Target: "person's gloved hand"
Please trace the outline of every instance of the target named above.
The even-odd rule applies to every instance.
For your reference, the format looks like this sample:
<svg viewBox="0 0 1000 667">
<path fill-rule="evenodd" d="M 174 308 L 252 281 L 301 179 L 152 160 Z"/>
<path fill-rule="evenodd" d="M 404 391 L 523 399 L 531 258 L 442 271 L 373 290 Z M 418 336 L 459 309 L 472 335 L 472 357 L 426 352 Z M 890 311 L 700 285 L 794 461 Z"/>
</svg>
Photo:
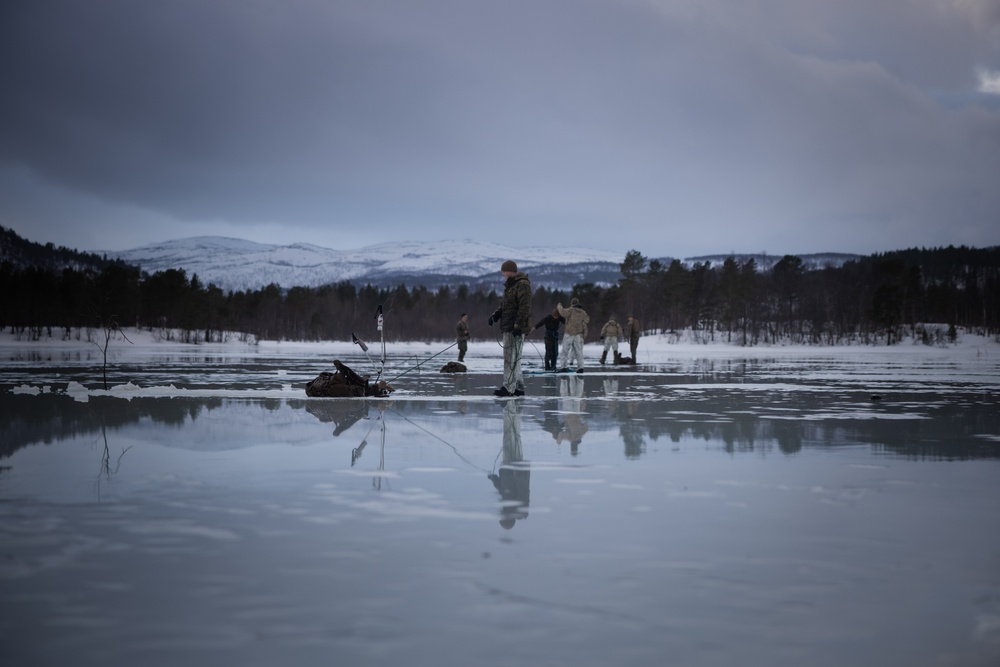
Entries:
<svg viewBox="0 0 1000 667">
<path fill-rule="evenodd" d="M 488 320 L 488 326 L 492 326 L 494 323 L 494 317 L 491 315 Z"/>
</svg>

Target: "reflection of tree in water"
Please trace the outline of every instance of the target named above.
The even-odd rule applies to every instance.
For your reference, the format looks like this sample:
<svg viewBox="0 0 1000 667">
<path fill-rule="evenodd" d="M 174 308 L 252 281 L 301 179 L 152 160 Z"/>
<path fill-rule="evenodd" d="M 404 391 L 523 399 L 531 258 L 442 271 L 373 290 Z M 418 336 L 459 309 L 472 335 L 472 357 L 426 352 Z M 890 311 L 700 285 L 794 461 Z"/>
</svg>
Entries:
<svg viewBox="0 0 1000 667">
<path fill-rule="evenodd" d="M 173 399 L 160 406 L 148 416 L 156 423 L 173 426 L 184 425 L 188 420 L 195 421 L 203 412 L 221 407 L 223 403 L 222 398 L 210 398 L 206 399 L 190 401 Z"/>
<path fill-rule="evenodd" d="M 610 402 L 609 411 L 612 417 L 619 422 L 619 433 L 623 442 L 625 456 L 630 459 L 640 458 L 645 452 L 645 433 L 649 428 L 646 420 L 641 419 L 641 410 L 642 402 L 634 400 L 616 400 Z"/>
<path fill-rule="evenodd" d="M 739 413 L 735 414 L 730 413 L 725 416 L 730 420 L 719 425 L 719 433 L 726 446 L 726 451 L 735 451 L 740 450 L 753 451 L 758 434 L 758 427 L 761 421 L 757 415 Z"/>
<path fill-rule="evenodd" d="M 124 447 L 112 464 L 112 456 L 107 436 L 107 428 L 102 422 L 101 431 L 103 442 L 103 447 L 100 470 L 95 483 L 98 502 L 101 500 L 101 487 L 102 481 L 110 481 L 112 476 L 117 474 L 121 465 L 122 458 L 131 447 Z M 104 415 L 102 410 L 101 416 L 103 420 Z"/>
<path fill-rule="evenodd" d="M 506 400 L 504 404 L 502 462 L 497 471 L 488 476 L 501 496 L 501 512 L 500 525 L 506 529 L 511 529 L 517 521 L 527 518 L 530 495 L 530 466 L 524 461 L 521 437 L 521 420 L 522 400 Z"/>
<path fill-rule="evenodd" d="M 781 421 L 773 424 L 773 434 L 778 443 L 780 450 L 786 454 L 791 454 L 799 452 L 802 448 L 802 438 L 803 434 L 801 426 L 792 422 L 785 422 Z"/>
<path fill-rule="evenodd" d="M 216 397 L 208 398 L 132 398 L 128 400 L 110 396 L 91 396 L 83 403 L 68 394 L 52 394 L 38 395 L 6 394 L 0 402 L 0 458 L 10 456 L 20 448 L 37 443 L 61 439 L 71 435 L 82 435 L 98 433 L 105 429 L 116 429 L 145 420 L 157 425 L 180 426 L 194 420 L 205 411 L 223 407 L 224 399 Z"/>
<path fill-rule="evenodd" d="M 273 412 L 277 412 L 283 407 L 285 403 L 284 399 L 268 398 L 258 400 L 258 404 L 265 409 Z"/>
<path fill-rule="evenodd" d="M 632 459 L 637 459 L 645 453 L 644 425 L 636 419 L 639 408 L 639 401 L 619 398 L 619 379 L 603 379 L 602 386 L 604 394 L 608 399 L 608 412 L 620 422 L 619 434 L 623 440 L 625 458 Z"/>
</svg>

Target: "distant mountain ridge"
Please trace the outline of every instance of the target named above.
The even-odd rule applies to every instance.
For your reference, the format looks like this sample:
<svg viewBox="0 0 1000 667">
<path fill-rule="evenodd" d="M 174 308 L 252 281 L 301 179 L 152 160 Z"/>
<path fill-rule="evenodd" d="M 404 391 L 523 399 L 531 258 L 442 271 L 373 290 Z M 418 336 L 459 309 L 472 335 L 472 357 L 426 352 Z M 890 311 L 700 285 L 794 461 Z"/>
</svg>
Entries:
<svg viewBox="0 0 1000 667">
<path fill-rule="evenodd" d="M 529 273 L 534 284 L 556 289 L 570 289 L 576 283 L 612 284 L 621 278 L 620 265 L 624 257 L 608 251 L 584 249 L 517 248 L 479 241 L 389 242 L 349 251 L 341 251 L 302 243 L 280 246 L 222 237 L 194 237 L 148 245 L 125 251 L 104 253 L 152 273 L 169 269 L 184 269 L 189 276 L 196 274 L 203 284 L 213 283 L 224 290 L 254 290 L 273 283 L 285 288 L 297 286 L 312 287 L 346 281 L 359 285 L 370 284 L 377 287 L 424 285 L 429 288 L 458 284 L 499 286 L 499 267 L 505 259 L 514 259 L 521 270 Z"/>
<path fill-rule="evenodd" d="M 604 286 L 619 282 L 625 253 L 581 248 L 519 248 L 477 241 L 388 242 L 355 250 L 341 251 L 304 243 L 285 245 L 263 244 L 235 238 L 202 236 L 151 244 L 124 251 L 78 251 L 24 240 L 12 231 L 0 227 L 0 262 L 57 270 L 88 267 L 99 270 L 113 259 L 133 265 L 150 274 L 171 269 L 183 269 L 189 277 L 196 274 L 202 284 L 214 284 L 225 291 L 256 290 L 274 283 L 285 289 L 298 286 L 313 287 L 347 281 L 359 286 L 370 284 L 379 288 L 422 285 L 434 290 L 443 285 L 500 288 L 499 266 L 505 259 L 514 259 L 535 285 L 566 291 L 583 282 Z M 684 258 L 685 265 L 708 262 L 715 267 L 731 257 L 742 263 L 754 258 L 759 271 L 770 271 L 781 255 L 733 253 Z M 807 269 L 819 269 L 857 259 L 859 255 L 836 253 L 798 255 Z M 659 261 L 665 269 L 673 258 L 646 258 Z"/>
<path fill-rule="evenodd" d="M 472 287 L 483 285 L 493 288 L 499 286 L 499 266 L 505 259 L 514 259 L 521 270 L 529 274 L 534 285 L 569 291 L 575 284 L 588 283 L 607 286 L 616 283 L 622 278 L 620 267 L 626 256 L 609 251 L 575 248 L 514 247 L 470 240 L 422 242 L 388 242 L 348 251 L 340 251 L 302 243 L 280 246 L 222 237 L 194 237 L 143 246 L 132 250 L 106 254 L 138 266 L 150 273 L 170 269 L 185 269 L 188 275 L 197 274 L 202 283 L 213 283 L 224 290 L 255 290 L 273 283 L 285 288 L 297 286 L 312 287 L 345 281 L 382 287 L 422 285 L 431 289 L 446 285 L 468 284 Z M 762 253 L 752 255 L 713 255 L 684 259 L 685 264 L 703 263 L 720 264 L 732 256 L 742 263 L 753 257 L 761 271 L 770 270 L 782 257 Z M 839 266 L 858 255 L 823 253 L 800 256 L 807 269 L 818 269 L 828 265 Z M 658 258 L 665 267 L 673 258 Z"/>
</svg>

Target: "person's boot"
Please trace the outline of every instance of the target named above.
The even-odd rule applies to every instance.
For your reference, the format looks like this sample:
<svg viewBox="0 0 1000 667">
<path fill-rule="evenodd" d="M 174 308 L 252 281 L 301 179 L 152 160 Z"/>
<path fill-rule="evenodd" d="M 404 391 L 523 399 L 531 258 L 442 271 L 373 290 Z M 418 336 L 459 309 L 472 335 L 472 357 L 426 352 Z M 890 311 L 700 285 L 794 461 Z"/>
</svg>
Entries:
<svg viewBox="0 0 1000 667">
<path fill-rule="evenodd" d="M 602 355 L 600 359 L 600 364 L 604 365 L 606 361 L 607 354 L 607 350 L 605 350 L 602 354 Z"/>
</svg>

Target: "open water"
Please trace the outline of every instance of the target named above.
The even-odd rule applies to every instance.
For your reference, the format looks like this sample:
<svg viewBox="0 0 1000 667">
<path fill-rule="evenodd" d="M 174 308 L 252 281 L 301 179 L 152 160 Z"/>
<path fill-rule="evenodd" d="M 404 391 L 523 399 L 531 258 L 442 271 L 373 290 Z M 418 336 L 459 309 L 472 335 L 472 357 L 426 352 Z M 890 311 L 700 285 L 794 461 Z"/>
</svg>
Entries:
<svg viewBox="0 0 1000 667">
<path fill-rule="evenodd" d="M 501 359 L 469 355 L 466 375 L 438 374 L 443 358 L 421 363 L 430 353 L 389 360 L 386 374 L 398 389 L 389 399 L 308 399 L 303 386 L 328 364 L 309 352 L 172 348 L 112 358 L 105 392 L 97 354 L 85 351 L 33 351 L 23 346 L 3 350 L 0 395 L 0 665 L 489 665 L 994 666 L 1000 664 L 1000 374 L 996 360 L 914 356 L 707 358 L 665 355 L 634 367 L 594 366 L 582 374 L 529 374 L 525 399 L 494 399 Z M 360 373 L 373 373 L 371 359 L 346 353 L 338 357 Z"/>
</svg>

